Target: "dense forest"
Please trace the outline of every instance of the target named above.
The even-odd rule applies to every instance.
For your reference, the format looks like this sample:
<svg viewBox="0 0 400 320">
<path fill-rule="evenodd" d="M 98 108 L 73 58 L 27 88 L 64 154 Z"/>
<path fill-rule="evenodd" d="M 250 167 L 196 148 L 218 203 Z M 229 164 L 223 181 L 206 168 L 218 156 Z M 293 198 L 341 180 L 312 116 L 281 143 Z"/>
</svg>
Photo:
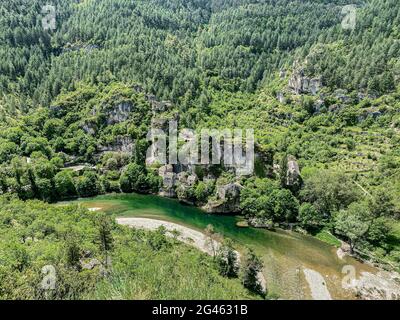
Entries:
<svg viewBox="0 0 400 320">
<path fill-rule="evenodd" d="M 0 227 L 0 298 L 44 298 L 31 284 L 41 276 L 39 267 L 44 262 L 66 268 L 63 286 L 54 298 L 108 298 L 117 291 L 120 298 L 254 298 L 236 279 L 222 278 L 214 261 L 159 233 L 128 231 L 107 221 L 115 242 L 112 254 L 116 272 L 105 280 L 98 272 L 82 271 L 77 263 L 84 250 L 92 252 L 89 258 L 102 260 L 104 254 L 96 243 L 97 225 L 104 217 L 92 218 L 82 209 L 75 207 L 55 207 L 50 203 L 112 192 L 158 193 L 164 184 L 158 165 L 146 166 L 147 134 L 156 121 L 178 120 L 181 128 L 254 128 L 256 139 L 256 170 L 253 176 L 239 177 L 223 166 L 197 167 L 187 174 L 196 174 L 196 182 L 190 186 L 178 183 L 173 192 L 180 201 L 203 207 L 218 201 L 220 187 L 238 183 L 241 189 L 237 211 L 250 221 L 260 221 L 269 226 L 295 226 L 299 232 L 312 234 L 324 240 L 331 237 L 348 242 L 354 254 L 389 268 L 400 270 L 400 3 L 396 0 L 114 0 L 51 0 L 56 9 L 56 29 L 44 30 L 42 20 L 47 14 L 41 11 L 47 0 L 13 0 L 0 3 Z M 173 280 L 157 291 L 130 291 L 126 288 L 140 288 L 140 280 L 149 283 L 151 271 L 145 265 L 163 265 L 165 273 L 177 260 L 177 256 L 184 257 L 178 266 L 188 284 L 176 289 Z M 356 7 L 357 17 L 354 31 L 342 28 L 342 8 L 350 4 Z M 205 274 L 209 274 L 208 284 L 194 292 L 183 290 Z M 295 183 L 288 175 L 288 163 L 299 167 Z M 127 273 L 134 260 L 139 279 Z M 135 258 L 127 254 L 127 246 L 137 248 Z M 305 88 L 304 82 L 317 83 L 316 88 Z M 190 261 L 202 261 L 192 268 Z"/>
</svg>

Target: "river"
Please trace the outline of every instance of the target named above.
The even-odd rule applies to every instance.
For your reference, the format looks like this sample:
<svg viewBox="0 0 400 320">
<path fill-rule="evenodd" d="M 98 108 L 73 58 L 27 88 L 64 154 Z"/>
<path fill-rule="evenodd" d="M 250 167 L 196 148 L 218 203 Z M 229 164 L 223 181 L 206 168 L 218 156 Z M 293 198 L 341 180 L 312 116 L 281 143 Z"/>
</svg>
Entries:
<svg viewBox="0 0 400 320">
<path fill-rule="evenodd" d="M 311 236 L 302 235 L 294 232 L 279 230 L 274 232 L 262 229 L 237 227 L 236 223 L 240 221 L 240 217 L 224 215 L 210 215 L 197 208 L 183 205 L 175 200 L 148 195 L 130 194 L 115 194 L 86 199 L 80 199 L 76 202 L 88 208 L 99 208 L 103 211 L 119 217 L 141 217 L 168 221 L 176 223 L 201 231 L 205 229 L 210 223 L 218 233 L 235 241 L 240 251 L 245 245 L 252 248 L 262 257 L 265 267 L 263 272 L 266 279 L 269 292 L 275 294 L 284 299 L 312 299 L 311 291 L 303 270 L 310 269 L 320 273 L 330 294 L 333 299 L 355 299 L 354 292 L 342 288 L 342 280 L 345 275 L 341 272 L 346 265 L 354 266 L 357 275 L 362 271 L 376 272 L 376 270 L 369 266 L 361 263 L 351 257 L 339 258 L 336 253 L 337 249 Z"/>
</svg>

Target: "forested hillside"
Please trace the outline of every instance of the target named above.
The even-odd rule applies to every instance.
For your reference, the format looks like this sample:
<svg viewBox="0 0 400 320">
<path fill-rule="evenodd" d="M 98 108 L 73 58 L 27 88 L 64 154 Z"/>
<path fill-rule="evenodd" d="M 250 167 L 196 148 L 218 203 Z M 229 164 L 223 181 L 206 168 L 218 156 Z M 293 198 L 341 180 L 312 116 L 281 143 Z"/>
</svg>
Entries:
<svg viewBox="0 0 400 320">
<path fill-rule="evenodd" d="M 395 0 L 65 0 L 9 0 L 0 2 L 0 193 L 16 195 L 27 203 L 2 197 L 0 229 L 12 232 L 11 242 L 20 237 L 19 224 L 23 233 L 31 232 L 17 209 L 32 206 L 36 215 L 30 220 L 45 219 L 39 215 L 40 208 L 62 215 L 74 209 L 52 209 L 45 204 L 28 201 L 35 198 L 48 203 L 114 192 L 160 193 L 203 208 L 212 213 L 233 213 L 243 215 L 250 223 L 271 228 L 294 226 L 297 231 L 349 243 L 351 253 L 391 269 L 399 269 L 400 260 L 400 2 Z M 156 165 L 146 167 L 147 133 L 151 127 L 165 128 L 169 119 L 178 120 L 180 128 L 254 128 L 256 138 L 256 170 L 252 176 L 239 177 L 223 166 L 170 169 Z M 10 268 L 19 272 L 36 272 L 35 265 L 25 261 L 30 249 L 23 247 L 19 258 L 8 258 L 5 266 L 0 255 L 0 276 L 4 278 Z M 42 7 L 48 4 L 56 6 L 56 30 L 44 30 Z M 356 23 L 353 31 L 342 27 L 343 7 L 350 4 L 356 6 Z M 34 230 L 47 245 L 64 236 L 51 226 L 51 232 Z M 8 279 L 6 287 L 0 287 L 0 297 L 21 297 Z M 170 244 L 166 256 L 185 253 L 189 249 Z M 132 296 L 161 297 L 153 292 L 136 293 Z M 114 233 L 123 241 L 126 232 L 115 229 Z M 86 297 L 88 293 L 71 291 L 74 296 Z M 167 175 L 174 177 L 173 185 L 166 185 Z M 238 284 L 217 278 L 227 286 Z M 85 213 L 77 211 L 79 224 Z M 58 261 L 64 265 L 64 256 L 57 256 Z M 98 295 L 108 297 L 108 290 Z"/>
<path fill-rule="evenodd" d="M 398 55 L 399 51 L 399 10 L 396 0 L 379 0 L 359 2 L 356 30 L 349 32 L 340 27 L 342 6 L 355 1 L 287 1 L 250 0 L 236 1 L 131 1 L 127 0 L 77 1 L 55 1 L 57 28 L 54 32 L 43 31 L 41 8 L 47 2 L 39 0 L 29 1 L 4 1 L 1 5 L 1 89 L 9 94 L 7 101 L 13 106 L 26 107 L 39 104 L 46 105 L 63 89 L 71 90 L 76 82 L 82 80 L 92 83 L 114 80 L 140 82 L 149 93 L 178 102 L 184 111 L 192 101 L 201 95 L 208 96 L 211 88 L 252 92 L 281 67 L 290 67 L 295 60 L 306 61 L 306 71 L 311 74 L 322 76 L 324 84 L 331 88 L 369 91 L 383 93 L 394 89 L 394 81 L 399 75 Z"/>
</svg>

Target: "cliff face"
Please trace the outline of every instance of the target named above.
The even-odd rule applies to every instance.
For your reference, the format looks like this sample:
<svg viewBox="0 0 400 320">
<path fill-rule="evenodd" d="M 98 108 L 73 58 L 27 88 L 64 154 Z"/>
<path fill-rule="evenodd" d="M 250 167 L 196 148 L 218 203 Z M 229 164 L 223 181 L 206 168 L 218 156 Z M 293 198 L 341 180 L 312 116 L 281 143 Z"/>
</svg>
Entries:
<svg viewBox="0 0 400 320">
<path fill-rule="evenodd" d="M 312 78 L 305 76 L 303 71 L 301 70 L 295 70 L 289 80 L 288 86 L 290 90 L 291 90 L 296 94 L 310 94 L 315 95 L 319 92 L 322 87 L 322 80 L 319 78 Z"/>
<path fill-rule="evenodd" d="M 127 102 L 125 102 L 108 109 L 106 115 L 107 115 L 106 119 L 107 125 L 111 125 L 119 123 L 126 121 L 129 117 L 131 112 L 132 112 L 134 107 L 131 103 Z"/>
</svg>

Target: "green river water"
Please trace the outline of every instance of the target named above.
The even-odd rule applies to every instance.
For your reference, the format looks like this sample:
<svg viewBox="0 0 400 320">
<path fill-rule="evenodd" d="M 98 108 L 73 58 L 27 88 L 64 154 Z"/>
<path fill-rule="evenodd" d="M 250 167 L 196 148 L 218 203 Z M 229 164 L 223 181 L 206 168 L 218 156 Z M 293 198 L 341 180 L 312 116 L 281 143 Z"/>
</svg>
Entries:
<svg viewBox="0 0 400 320">
<path fill-rule="evenodd" d="M 275 232 L 262 229 L 248 228 L 240 228 L 235 225 L 241 218 L 232 216 L 220 215 L 210 215 L 197 208 L 180 204 L 178 201 L 155 196 L 132 194 L 122 194 L 117 195 L 107 195 L 89 199 L 81 199 L 76 202 L 88 208 L 99 208 L 108 213 L 121 217 L 143 217 L 169 221 L 202 231 L 210 224 L 214 226 L 215 231 L 234 240 L 237 244 L 239 251 L 244 245 L 253 248 L 263 259 L 265 267 L 263 272 L 267 281 L 268 290 L 286 299 L 311 299 L 311 292 L 302 270 L 308 268 L 317 271 L 324 277 L 328 289 L 333 299 L 349 299 L 354 298 L 353 293 L 341 287 L 343 277 L 342 270 L 345 265 L 354 265 L 358 274 L 362 271 L 374 272 L 374 269 L 349 257 L 340 260 L 336 253 L 337 249 L 313 237 L 303 235 L 293 232 L 279 230 Z"/>
</svg>

